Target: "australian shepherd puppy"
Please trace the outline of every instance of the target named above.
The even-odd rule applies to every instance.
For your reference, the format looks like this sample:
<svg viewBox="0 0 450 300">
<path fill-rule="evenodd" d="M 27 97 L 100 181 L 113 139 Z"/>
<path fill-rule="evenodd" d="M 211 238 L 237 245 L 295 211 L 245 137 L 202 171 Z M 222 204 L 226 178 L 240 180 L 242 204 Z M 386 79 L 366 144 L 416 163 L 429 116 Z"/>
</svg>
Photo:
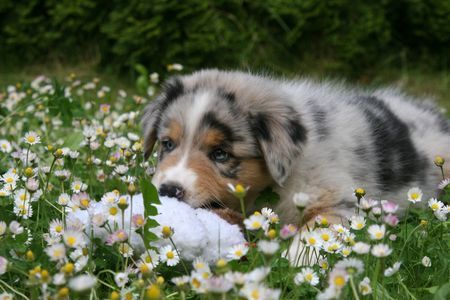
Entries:
<svg viewBox="0 0 450 300">
<path fill-rule="evenodd" d="M 308 80 L 282 80 L 247 73 L 212 70 L 203 70 L 189 75 L 172 78 L 165 84 L 160 96 L 149 104 L 142 118 L 146 157 L 152 153 L 155 143 L 158 144 L 158 165 L 152 181 L 162 195 L 175 197 L 195 207 L 217 208 L 224 207 L 240 212 L 239 202 L 228 190 L 228 183 L 250 186 L 245 202 L 249 212 L 253 209 L 254 200 L 262 190 L 271 187 L 281 196 L 274 208 L 283 222 L 299 223 L 298 211 L 293 202 L 294 195 L 299 192 L 308 194 L 310 200 L 305 209 L 304 222 L 312 220 L 318 215 L 326 216 L 330 222 L 340 222 L 354 212 L 356 198 L 353 193 L 353 188 L 362 187 L 367 191 L 366 197 L 393 200 L 404 206 L 407 202 L 407 190 L 418 185 L 424 192 L 424 199 L 434 196 L 440 177 L 440 170 L 432 164 L 436 154 L 450 159 L 450 132 L 448 122 L 432 104 L 417 101 L 393 89 L 384 89 L 368 91 L 349 88 L 340 84 L 316 82 Z"/>
</svg>

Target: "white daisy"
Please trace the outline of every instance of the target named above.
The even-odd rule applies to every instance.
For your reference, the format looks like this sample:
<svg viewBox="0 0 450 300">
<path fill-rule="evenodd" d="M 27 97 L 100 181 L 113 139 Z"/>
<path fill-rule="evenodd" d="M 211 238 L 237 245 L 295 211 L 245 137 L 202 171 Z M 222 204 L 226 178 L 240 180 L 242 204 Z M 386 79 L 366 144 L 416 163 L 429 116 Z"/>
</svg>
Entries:
<svg viewBox="0 0 450 300">
<path fill-rule="evenodd" d="M 352 248 L 353 251 L 358 254 L 367 254 L 370 250 L 370 245 L 366 243 L 362 242 L 358 242 L 354 244 Z"/>
<path fill-rule="evenodd" d="M 80 231 L 68 230 L 64 232 L 63 237 L 64 242 L 68 247 L 73 248 L 78 248 L 84 246 L 86 242 L 83 235 Z"/>
<path fill-rule="evenodd" d="M 389 256 L 392 252 L 392 250 L 388 245 L 384 244 L 377 244 L 373 246 L 371 252 L 373 256 L 378 257 L 384 257 Z"/>
<path fill-rule="evenodd" d="M 362 216 L 352 216 L 350 220 L 351 228 L 355 230 L 360 230 L 364 228 L 366 224 L 366 221 L 364 217 Z"/>
<path fill-rule="evenodd" d="M 293 203 L 299 208 L 305 208 L 310 202 L 310 197 L 309 195 L 305 193 L 299 192 L 300 193 L 295 193 L 292 200 L 293 200 Z"/>
<path fill-rule="evenodd" d="M 354 258 L 346 258 L 340 261 L 339 261 L 335 264 L 334 268 L 340 268 L 345 270 L 348 274 L 353 275 L 355 274 L 358 275 L 364 272 L 364 265 L 362 261 L 358 259 Z"/>
<path fill-rule="evenodd" d="M 48 255 L 51 261 L 61 261 L 65 259 L 66 257 L 66 250 L 64 245 L 60 243 L 56 243 L 58 244 L 54 244 L 49 247 L 45 249 L 46 254 Z"/>
<path fill-rule="evenodd" d="M 262 299 L 266 300 L 279 299 L 281 291 L 277 289 L 270 289 L 261 284 L 249 283 L 250 284 L 245 284 L 243 288 L 240 291 L 240 295 L 247 299 L 254 300 L 258 300 Z"/>
<path fill-rule="evenodd" d="M 307 283 L 313 286 L 316 286 L 319 282 L 319 278 L 317 274 L 310 268 L 305 268 L 301 270 L 301 272 L 296 275 L 294 279 L 294 283 L 298 285 L 300 285 L 303 283 Z"/>
<path fill-rule="evenodd" d="M 439 189 L 444 190 L 450 183 L 450 178 L 446 178 L 440 182 L 438 186 Z"/>
<path fill-rule="evenodd" d="M 88 185 L 79 180 L 76 180 L 71 183 L 71 188 L 74 193 L 78 193 L 82 191 L 85 191 L 87 189 Z"/>
<path fill-rule="evenodd" d="M 4 153 L 10 153 L 12 151 L 12 147 L 10 142 L 6 140 L 0 140 L 0 151 Z"/>
<path fill-rule="evenodd" d="M 96 284 L 97 283 L 97 279 L 95 276 L 87 274 L 83 274 L 73 278 L 69 281 L 69 288 L 74 291 L 79 292 L 80 292 L 92 289 Z"/>
<path fill-rule="evenodd" d="M 365 277 L 359 284 L 358 289 L 359 287 L 359 292 L 364 296 L 368 295 L 372 293 L 372 290 L 370 280 L 368 277 Z"/>
<path fill-rule="evenodd" d="M 38 134 L 36 132 L 30 131 L 31 132 L 27 132 L 24 137 L 24 141 L 30 145 L 34 145 L 40 143 L 40 138 Z"/>
<path fill-rule="evenodd" d="M 171 245 L 168 245 L 163 247 L 159 249 L 160 256 L 160 260 L 165 263 L 169 266 L 174 266 L 178 264 L 180 260 L 180 259 L 177 252 L 173 249 Z"/>
<path fill-rule="evenodd" d="M 120 272 L 115 274 L 114 279 L 115 282 L 119 288 L 123 288 L 128 282 L 129 281 L 128 274 L 129 273 L 124 272 Z"/>
<path fill-rule="evenodd" d="M 318 248 L 322 245 L 320 236 L 319 235 L 316 231 L 312 231 L 304 233 L 304 241 L 305 241 L 307 246 Z"/>
<path fill-rule="evenodd" d="M 245 244 L 237 244 L 239 245 L 232 246 L 229 250 L 227 256 L 228 259 L 231 260 L 238 260 L 242 258 L 242 257 L 246 255 L 249 249 Z"/>
<path fill-rule="evenodd" d="M 63 206 L 67 206 L 68 205 L 70 200 L 70 196 L 66 193 L 63 193 L 58 196 L 58 200 L 57 200 L 59 205 Z"/>
<path fill-rule="evenodd" d="M 386 231 L 385 225 L 379 225 L 375 224 L 368 227 L 367 231 L 370 235 L 370 238 L 373 240 L 380 240 L 384 238 Z"/>
<path fill-rule="evenodd" d="M 435 198 L 431 198 L 428 202 L 428 206 L 434 211 L 441 210 L 444 205 L 444 203 L 440 201 L 439 201 Z"/>
<path fill-rule="evenodd" d="M 13 188 L 8 188 L 8 190 L 12 190 L 15 189 L 16 184 L 19 179 L 19 177 L 15 172 L 10 170 L 1 176 L 0 180 L 5 183 L 5 184 Z"/>
<path fill-rule="evenodd" d="M 414 187 L 409 190 L 407 194 L 408 196 L 408 201 L 413 202 L 411 203 L 416 203 L 421 201 L 422 199 L 423 194 L 420 188 Z"/>
<path fill-rule="evenodd" d="M 423 257 L 421 262 L 423 266 L 427 267 L 431 267 L 431 264 L 432 266 L 431 259 L 427 256 L 425 256 Z"/>
<path fill-rule="evenodd" d="M 61 220 L 52 220 L 50 223 L 49 230 L 50 234 L 56 236 L 60 236 L 64 234 L 64 226 Z"/>
<path fill-rule="evenodd" d="M 247 229 L 250 230 L 258 230 L 262 228 L 265 229 L 267 226 L 267 221 L 265 217 L 263 215 L 259 214 L 253 214 L 248 218 L 244 220 L 244 224 Z"/>
<path fill-rule="evenodd" d="M 257 244 L 259 250 L 266 255 L 272 255 L 276 253 L 280 247 L 279 243 L 276 241 L 259 240 Z"/>
<path fill-rule="evenodd" d="M 392 267 L 387 267 L 389 268 L 385 269 L 384 274 L 385 277 L 389 277 L 397 273 L 400 268 L 401 264 L 401 262 L 395 262 Z"/>
</svg>

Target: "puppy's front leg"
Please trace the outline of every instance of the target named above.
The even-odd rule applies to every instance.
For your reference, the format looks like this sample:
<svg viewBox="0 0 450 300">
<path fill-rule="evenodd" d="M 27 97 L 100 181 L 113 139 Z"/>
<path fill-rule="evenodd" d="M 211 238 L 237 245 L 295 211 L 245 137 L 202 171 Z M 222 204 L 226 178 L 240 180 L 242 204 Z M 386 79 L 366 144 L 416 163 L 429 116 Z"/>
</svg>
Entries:
<svg viewBox="0 0 450 300">
<path fill-rule="evenodd" d="M 303 212 L 302 218 L 299 223 L 302 225 L 299 233 L 294 238 L 287 252 L 285 253 L 291 264 L 295 266 L 310 265 L 316 264 L 319 258 L 319 250 L 313 246 L 315 243 L 319 243 L 317 235 L 312 235 L 311 233 L 314 228 L 318 227 L 327 228 L 333 224 L 347 224 L 347 220 L 344 216 L 341 205 L 349 202 L 345 201 L 340 201 L 332 197 L 332 193 L 327 192 L 313 200 L 315 200 L 312 204 L 307 206 Z"/>
</svg>

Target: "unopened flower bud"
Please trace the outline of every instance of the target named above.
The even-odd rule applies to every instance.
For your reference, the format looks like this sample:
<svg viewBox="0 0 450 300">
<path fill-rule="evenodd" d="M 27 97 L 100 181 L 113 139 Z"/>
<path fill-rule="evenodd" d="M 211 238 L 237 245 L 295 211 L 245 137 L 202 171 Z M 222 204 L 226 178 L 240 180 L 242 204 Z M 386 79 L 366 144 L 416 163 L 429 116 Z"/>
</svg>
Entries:
<svg viewBox="0 0 450 300">
<path fill-rule="evenodd" d="M 134 195 L 136 192 L 136 187 L 134 183 L 132 182 L 130 182 L 128 186 L 128 192 L 130 195 Z"/>
<path fill-rule="evenodd" d="M 127 199 L 124 197 L 120 197 L 118 201 L 118 206 L 121 210 L 125 210 L 129 205 Z"/>
<path fill-rule="evenodd" d="M 63 155 L 63 150 L 59 148 L 53 153 L 56 158 L 61 158 Z"/>
<path fill-rule="evenodd" d="M 30 176 L 31 178 L 34 174 L 34 170 L 32 169 L 34 168 L 28 167 L 24 170 L 24 175 L 29 178 Z"/>
<path fill-rule="evenodd" d="M 35 256 L 33 252 L 30 250 L 29 249 L 26 253 L 26 257 L 27 261 L 33 261 L 35 260 Z"/>
<path fill-rule="evenodd" d="M 355 189 L 354 193 L 357 198 L 360 199 L 365 196 L 366 192 L 363 188 L 359 188 Z"/>
<path fill-rule="evenodd" d="M 171 227 L 167 226 L 163 226 L 161 231 L 163 236 L 163 238 L 169 238 L 173 235 L 173 231 Z"/>
<path fill-rule="evenodd" d="M 270 229 L 267 233 L 267 237 L 270 239 L 275 239 L 277 235 L 277 233 L 275 229 Z"/>
<path fill-rule="evenodd" d="M 439 167 L 442 167 L 444 165 L 445 161 L 445 159 L 444 158 L 440 156 L 436 156 L 434 160 L 435 165 Z"/>
</svg>

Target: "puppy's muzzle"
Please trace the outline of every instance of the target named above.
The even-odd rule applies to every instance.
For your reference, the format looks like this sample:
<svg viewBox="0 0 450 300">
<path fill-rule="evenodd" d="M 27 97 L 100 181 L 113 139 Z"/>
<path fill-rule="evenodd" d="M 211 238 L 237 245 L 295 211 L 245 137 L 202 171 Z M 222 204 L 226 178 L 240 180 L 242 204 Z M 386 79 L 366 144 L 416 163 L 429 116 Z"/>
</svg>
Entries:
<svg viewBox="0 0 450 300">
<path fill-rule="evenodd" d="M 183 200 L 183 199 L 185 195 L 185 191 L 180 185 L 173 183 L 168 183 L 166 184 L 162 184 L 159 189 L 159 193 L 161 196 L 165 196 L 169 197 L 176 198 L 179 200 Z"/>
</svg>

